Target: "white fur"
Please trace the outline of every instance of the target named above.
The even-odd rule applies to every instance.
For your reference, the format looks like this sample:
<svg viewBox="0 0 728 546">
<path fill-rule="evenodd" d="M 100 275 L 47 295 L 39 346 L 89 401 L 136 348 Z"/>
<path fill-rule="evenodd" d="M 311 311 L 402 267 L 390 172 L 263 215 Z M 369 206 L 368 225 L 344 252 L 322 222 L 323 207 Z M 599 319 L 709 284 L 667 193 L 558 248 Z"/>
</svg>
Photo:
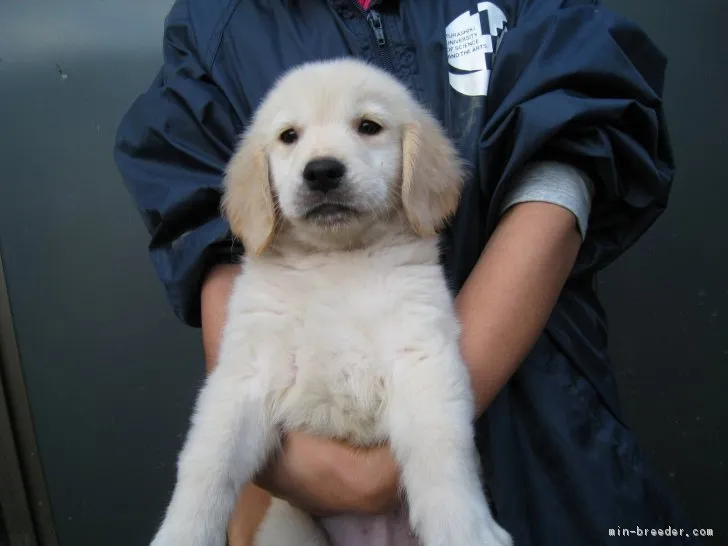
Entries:
<svg viewBox="0 0 728 546">
<path fill-rule="evenodd" d="M 281 430 L 302 429 L 365 446 L 389 441 L 401 469 L 412 528 L 424 546 L 508 546 L 512 540 L 491 516 L 479 479 L 472 424 L 473 403 L 468 374 L 459 352 L 459 324 L 438 258 L 437 230 L 456 208 L 463 176 L 456 152 L 435 120 L 395 79 L 373 67 L 350 59 L 307 64 L 289 72 L 277 83 L 259 109 L 228 168 L 224 206 L 233 230 L 244 242 L 248 253 L 232 294 L 218 364 L 200 394 L 178 468 L 178 479 L 170 505 L 152 546 L 224 546 L 227 524 L 239 490 L 278 448 Z M 327 541 L 308 516 L 276 499 L 258 535 L 257 546 L 322 546 Z M 323 156 L 338 158 L 347 168 L 341 193 L 331 197 L 311 194 L 303 183 L 302 172 L 307 162 Z M 357 210 L 357 214 L 320 218 L 306 217 L 312 206 L 331 199 Z M 378 135 L 364 135 L 356 131 L 362 118 L 376 121 L 384 127 Z M 293 145 L 279 141 L 280 133 L 294 126 L 300 137 Z"/>
</svg>

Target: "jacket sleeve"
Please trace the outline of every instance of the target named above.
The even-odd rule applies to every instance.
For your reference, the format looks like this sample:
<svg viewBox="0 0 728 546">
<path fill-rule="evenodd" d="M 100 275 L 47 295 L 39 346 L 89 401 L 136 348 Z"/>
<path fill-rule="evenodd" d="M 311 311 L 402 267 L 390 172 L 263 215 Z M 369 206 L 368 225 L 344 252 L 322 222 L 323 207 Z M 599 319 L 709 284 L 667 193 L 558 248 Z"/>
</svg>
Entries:
<svg viewBox="0 0 728 546">
<path fill-rule="evenodd" d="M 163 65 L 152 84 L 133 104 L 119 125 L 114 152 L 118 168 L 151 236 L 149 244 L 150 257 L 176 315 L 188 325 L 200 327 L 200 291 L 202 279 L 213 263 L 233 262 L 242 251 L 233 241 L 219 207 L 223 172 L 243 123 L 220 88 L 216 86 L 202 62 L 184 1 L 177 1 L 166 18 L 163 45 Z"/>
<path fill-rule="evenodd" d="M 666 60 L 641 29 L 590 0 L 521 0 L 516 3 L 514 25 L 501 39 L 495 58 L 488 94 L 488 120 L 480 138 L 481 189 L 490 205 L 487 218 L 497 220 L 499 208 L 520 168 L 534 160 L 563 162 L 582 170 L 594 182 L 594 194 L 589 229 L 578 259 L 574 274 L 593 272 L 605 266 L 631 246 L 657 219 L 666 206 L 674 172 L 673 157 L 664 118 L 662 97 Z M 491 219 L 487 228 L 488 234 L 495 228 Z"/>
</svg>

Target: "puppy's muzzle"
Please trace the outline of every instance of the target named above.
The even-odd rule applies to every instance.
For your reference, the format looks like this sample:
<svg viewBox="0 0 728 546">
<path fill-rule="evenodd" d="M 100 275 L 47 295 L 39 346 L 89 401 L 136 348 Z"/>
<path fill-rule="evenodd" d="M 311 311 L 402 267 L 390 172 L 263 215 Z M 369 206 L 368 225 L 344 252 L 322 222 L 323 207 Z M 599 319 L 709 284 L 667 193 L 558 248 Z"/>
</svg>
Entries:
<svg viewBox="0 0 728 546">
<path fill-rule="evenodd" d="M 305 191 L 302 197 L 302 203 L 305 209 L 305 219 L 324 225 L 336 225 L 347 222 L 357 215 L 357 211 L 351 202 L 351 188 L 347 188 L 346 179 L 347 170 L 345 165 L 337 159 L 332 157 L 320 157 L 307 162 L 303 172 L 303 184 Z"/>
</svg>

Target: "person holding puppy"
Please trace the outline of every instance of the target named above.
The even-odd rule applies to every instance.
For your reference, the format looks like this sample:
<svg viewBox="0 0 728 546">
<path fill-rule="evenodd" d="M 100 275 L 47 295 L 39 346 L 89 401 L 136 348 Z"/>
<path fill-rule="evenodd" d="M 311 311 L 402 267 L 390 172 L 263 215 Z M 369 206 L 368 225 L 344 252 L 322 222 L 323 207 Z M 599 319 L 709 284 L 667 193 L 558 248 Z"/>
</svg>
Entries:
<svg viewBox="0 0 728 546">
<path fill-rule="evenodd" d="M 607 353 L 605 317 L 595 291 L 595 274 L 629 248 L 664 211 L 673 176 L 673 161 L 661 102 L 666 60 L 639 28 L 590 0 L 465 0 L 419 3 L 409 0 L 267 0 L 259 2 L 176 0 L 165 22 L 163 65 L 151 87 L 134 103 L 119 127 L 115 152 L 118 166 L 151 234 L 150 255 L 177 315 L 190 326 L 201 327 L 207 370 L 215 366 L 226 306 L 244 249 L 233 239 L 219 209 L 223 172 L 240 136 L 262 96 L 286 69 L 310 60 L 350 56 L 366 59 L 398 76 L 441 121 L 471 168 L 458 211 L 442 235 L 444 260 L 462 326 L 461 350 L 469 368 L 476 401 L 474 413 L 483 468 L 493 511 L 518 546 L 606 543 L 609 528 L 682 526 L 683 511 L 644 458 L 637 441 L 620 417 L 614 378 Z M 401 544 L 404 536 L 398 470 L 388 447 L 357 451 L 343 443 L 298 433 L 287 436 L 280 454 L 242 494 L 230 525 L 230 546 L 250 545 L 272 493 L 321 518 L 334 546 Z M 372 530 L 365 539 L 352 537 L 350 530 L 364 519 Z"/>
</svg>

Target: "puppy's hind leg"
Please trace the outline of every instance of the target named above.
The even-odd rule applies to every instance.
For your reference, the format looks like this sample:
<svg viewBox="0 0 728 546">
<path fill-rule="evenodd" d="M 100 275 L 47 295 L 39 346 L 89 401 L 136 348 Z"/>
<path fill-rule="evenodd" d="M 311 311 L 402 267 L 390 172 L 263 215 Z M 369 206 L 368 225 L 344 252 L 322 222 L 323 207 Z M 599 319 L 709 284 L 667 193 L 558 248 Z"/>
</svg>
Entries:
<svg viewBox="0 0 728 546">
<path fill-rule="evenodd" d="M 259 378 L 241 373 L 238 362 L 226 362 L 225 358 L 210 376 L 198 399 L 190 430 L 178 462 L 177 482 L 163 522 L 151 546 L 225 546 L 226 530 L 240 487 L 249 480 L 264 463 L 269 454 L 276 445 L 277 437 L 264 405 L 266 393 Z"/>
<path fill-rule="evenodd" d="M 317 525 L 309 515 L 302 512 L 281 499 L 274 498 L 259 529 L 253 546 L 328 546 L 329 543 L 324 531 Z"/>
</svg>

